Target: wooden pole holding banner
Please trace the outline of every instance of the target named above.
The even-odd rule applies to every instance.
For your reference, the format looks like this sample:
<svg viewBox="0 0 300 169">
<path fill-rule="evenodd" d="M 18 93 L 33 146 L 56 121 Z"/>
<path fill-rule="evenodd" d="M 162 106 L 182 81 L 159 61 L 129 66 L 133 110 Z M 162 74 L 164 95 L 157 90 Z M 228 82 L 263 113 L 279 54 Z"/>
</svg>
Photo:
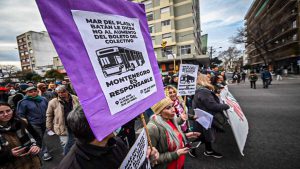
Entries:
<svg viewBox="0 0 300 169">
<path fill-rule="evenodd" d="M 145 129 L 148 142 L 149 145 L 152 151 L 152 146 L 153 148 L 151 141 L 148 129 L 146 125 L 146 122 L 143 114 L 143 112 L 140 116 L 142 122 Z"/>
</svg>

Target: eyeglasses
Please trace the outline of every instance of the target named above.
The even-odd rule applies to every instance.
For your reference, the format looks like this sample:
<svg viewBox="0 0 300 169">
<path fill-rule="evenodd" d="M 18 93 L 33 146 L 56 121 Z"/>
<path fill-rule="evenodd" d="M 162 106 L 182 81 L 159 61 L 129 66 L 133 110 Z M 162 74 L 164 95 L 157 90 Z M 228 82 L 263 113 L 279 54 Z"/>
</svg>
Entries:
<svg viewBox="0 0 300 169">
<path fill-rule="evenodd" d="M 7 109 L 9 110 L 0 111 L 0 116 L 4 116 L 6 114 L 11 114 L 12 112 L 12 110 L 11 109 Z"/>
</svg>

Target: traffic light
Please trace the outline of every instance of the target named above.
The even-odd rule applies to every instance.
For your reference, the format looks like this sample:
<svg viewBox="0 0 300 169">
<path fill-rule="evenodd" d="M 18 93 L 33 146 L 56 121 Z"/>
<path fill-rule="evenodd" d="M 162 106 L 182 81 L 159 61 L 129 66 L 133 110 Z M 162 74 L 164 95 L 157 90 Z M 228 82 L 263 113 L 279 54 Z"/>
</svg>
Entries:
<svg viewBox="0 0 300 169">
<path fill-rule="evenodd" d="M 161 45 L 164 50 L 166 47 L 167 41 L 162 41 Z"/>
</svg>

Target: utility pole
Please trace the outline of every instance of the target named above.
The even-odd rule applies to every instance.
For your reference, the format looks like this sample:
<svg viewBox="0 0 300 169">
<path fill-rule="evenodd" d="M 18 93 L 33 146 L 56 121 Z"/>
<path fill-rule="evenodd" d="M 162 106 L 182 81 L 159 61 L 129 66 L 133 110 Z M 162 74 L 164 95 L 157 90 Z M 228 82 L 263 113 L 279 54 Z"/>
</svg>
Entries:
<svg viewBox="0 0 300 169">
<path fill-rule="evenodd" d="M 163 50 L 163 53 L 166 57 L 167 55 L 166 48 L 167 42 L 168 41 L 162 41 L 161 46 Z M 174 66 L 173 64 L 174 69 L 173 72 L 176 73 L 176 64 L 175 57 L 171 51 L 171 54 L 173 58 Z"/>
</svg>

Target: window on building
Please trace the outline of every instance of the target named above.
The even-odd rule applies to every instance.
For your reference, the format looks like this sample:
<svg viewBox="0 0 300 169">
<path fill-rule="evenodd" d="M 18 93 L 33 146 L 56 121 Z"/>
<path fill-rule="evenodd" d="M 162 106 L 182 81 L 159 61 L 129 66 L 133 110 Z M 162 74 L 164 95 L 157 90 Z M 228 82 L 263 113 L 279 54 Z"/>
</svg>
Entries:
<svg viewBox="0 0 300 169">
<path fill-rule="evenodd" d="M 30 40 L 30 35 L 27 35 L 27 39 Z"/>
<path fill-rule="evenodd" d="M 23 52 L 19 53 L 22 55 L 20 56 L 24 56 L 24 53 Z"/>
<path fill-rule="evenodd" d="M 161 50 L 163 54 L 161 55 L 164 57 L 166 57 L 173 54 L 172 48 L 173 47 L 170 46 L 166 47 L 166 48 Z"/>
<path fill-rule="evenodd" d="M 153 25 L 149 25 L 149 31 L 150 33 L 154 33 L 155 31 L 154 30 L 154 26 Z"/>
<path fill-rule="evenodd" d="M 297 34 L 294 34 L 292 38 L 292 40 L 296 41 L 297 39 Z"/>
<path fill-rule="evenodd" d="M 296 20 L 295 19 L 292 23 L 292 28 L 296 28 L 297 26 Z"/>
<path fill-rule="evenodd" d="M 28 42 L 28 47 L 31 47 L 31 42 Z"/>
<path fill-rule="evenodd" d="M 23 59 L 20 61 L 24 63 L 26 61 Z"/>
<path fill-rule="evenodd" d="M 154 44 L 155 46 L 155 37 L 153 36 L 151 36 L 153 46 Z"/>
<path fill-rule="evenodd" d="M 164 33 L 166 34 L 162 34 L 162 39 L 171 38 L 172 37 L 171 33 Z"/>
<path fill-rule="evenodd" d="M 28 55 L 28 51 L 25 51 L 25 55 Z"/>
<path fill-rule="evenodd" d="M 25 42 L 26 40 L 25 36 L 23 39 L 22 37 L 22 41 Z"/>
<path fill-rule="evenodd" d="M 23 49 L 23 46 L 19 46 L 20 49 Z"/>
<path fill-rule="evenodd" d="M 152 6 L 152 0 L 147 0 L 142 3 L 147 7 L 145 8 L 151 8 Z"/>
<path fill-rule="evenodd" d="M 27 48 L 27 45 L 25 45 L 22 47 Z"/>
<path fill-rule="evenodd" d="M 28 68 L 26 66 L 22 68 L 25 70 Z"/>
<path fill-rule="evenodd" d="M 190 54 L 191 54 L 191 45 L 182 45 L 184 46 L 180 46 L 181 55 Z"/>
<path fill-rule="evenodd" d="M 164 7 L 166 8 L 161 8 L 160 12 L 162 13 L 160 14 L 169 13 L 170 13 L 170 7 Z"/>
<path fill-rule="evenodd" d="M 19 39 L 18 42 L 21 43 L 22 41 L 22 39 Z"/>
<path fill-rule="evenodd" d="M 166 26 L 170 25 L 170 20 L 166 20 L 161 22 L 162 26 Z"/>
<path fill-rule="evenodd" d="M 148 21 L 152 21 L 154 18 L 153 12 L 149 12 L 148 14 L 147 12 L 147 19 Z"/>
<path fill-rule="evenodd" d="M 29 62 L 29 58 L 26 58 L 26 62 Z"/>
</svg>

